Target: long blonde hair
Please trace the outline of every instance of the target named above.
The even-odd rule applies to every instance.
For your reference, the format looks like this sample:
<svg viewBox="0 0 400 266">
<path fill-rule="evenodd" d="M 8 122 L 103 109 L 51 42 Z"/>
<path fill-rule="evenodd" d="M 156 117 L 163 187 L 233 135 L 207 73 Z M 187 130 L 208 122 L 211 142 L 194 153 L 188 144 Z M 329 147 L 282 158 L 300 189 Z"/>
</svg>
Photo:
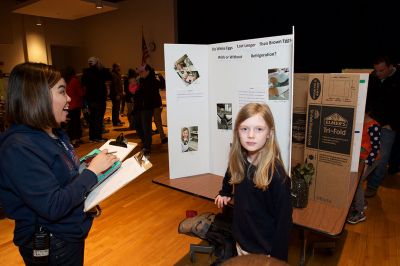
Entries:
<svg viewBox="0 0 400 266">
<path fill-rule="evenodd" d="M 266 142 L 263 148 L 261 149 L 257 159 L 258 162 L 253 181 L 256 187 L 261 189 L 266 190 L 271 182 L 273 174 L 276 168 L 276 163 L 283 165 L 279 147 L 276 138 L 274 118 L 270 109 L 267 104 L 253 103 L 249 103 L 242 107 L 238 114 L 235 122 L 232 146 L 229 155 L 229 166 L 228 166 L 231 177 L 230 184 L 238 184 L 244 179 L 246 174 L 244 166 L 247 159 L 247 151 L 241 146 L 239 135 L 239 127 L 243 121 L 259 113 L 266 123 L 270 130 L 270 137 Z"/>
</svg>

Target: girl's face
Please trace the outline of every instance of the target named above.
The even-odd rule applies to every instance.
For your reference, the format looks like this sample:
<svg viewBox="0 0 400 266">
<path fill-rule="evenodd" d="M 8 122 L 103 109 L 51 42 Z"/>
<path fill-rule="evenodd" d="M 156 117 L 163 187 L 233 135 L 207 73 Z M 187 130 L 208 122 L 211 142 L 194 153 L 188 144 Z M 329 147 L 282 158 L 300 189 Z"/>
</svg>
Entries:
<svg viewBox="0 0 400 266">
<path fill-rule="evenodd" d="M 182 133 L 183 138 L 186 139 L 188 138 L 189 134 L 188 130 L 184 130 Z"/>
<path fill-rule="evenodd" d="M 61 79 L 51 88 L 50 89 L 52 96 L 53 113 L 56 121 L 59 125 L 61 122 L 65 122 L 67 119 L 69 103 L 72 99 L 67 95 L 66 90 L 66 84 L 64 80 L 65 79 Z"/>
<path fill-rule="evenodd" d="M 259 113 L 247 119 L 240 124 L 238 131 L 240 142 L 242 146 L 248 153 L 249 157 L 255 156 L 264 146 L 267 140 L 271 135 L 271 131 L 263 118 Z"/>
</svg>

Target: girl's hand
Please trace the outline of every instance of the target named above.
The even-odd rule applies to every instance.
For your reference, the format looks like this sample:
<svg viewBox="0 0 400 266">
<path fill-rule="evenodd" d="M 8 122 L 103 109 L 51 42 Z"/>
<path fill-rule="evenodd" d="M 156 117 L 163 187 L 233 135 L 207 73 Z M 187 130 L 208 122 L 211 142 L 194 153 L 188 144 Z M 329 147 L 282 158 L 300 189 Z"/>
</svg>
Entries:
<svg viewBox="0 0 400 266">
<path fill-rule="evenodd" d="M 97 175 L 98 175 L 103 171 L 107 169 L 113 165 L 118 159 L 115 155 L 111 154 L 107 154 L 109 150 L 105 149 L 95 157 L 92 160 L 87 168 L 93 172 Z"/>
<path fill-rule="evenodd" d="M 231 197 L 224 196 L 218 195 L 215 199 L 215 204 L 216 204 L 218 208 L 222 208 L 223 206 L 228 204 L 228 203 L 231 199 Z"/>
</svg>

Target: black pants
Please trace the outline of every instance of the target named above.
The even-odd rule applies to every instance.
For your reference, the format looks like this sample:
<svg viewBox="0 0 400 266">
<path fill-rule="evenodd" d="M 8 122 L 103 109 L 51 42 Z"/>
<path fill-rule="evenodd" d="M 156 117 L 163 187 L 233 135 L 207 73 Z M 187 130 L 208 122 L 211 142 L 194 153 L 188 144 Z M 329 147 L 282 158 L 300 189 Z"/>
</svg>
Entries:
<svg viewBox="0 0 400 266">
<path fill-rule="evenodd" d="M 80 121 L 81 113 L 81 108 L 78 108 L 74 109 L 70 109 L 69 112 L 68 116 L 70 119 L 68 123 L 67 130 L 68 135 L 71 141 L 74 140 L 80 139 L 82 137 L 81 120 Z"/>
<path fill-rule="evenodd" d="M 116 125 L 121 122 L 119 117 L 120 111 L 120 100 L 115 97 L 115 98 L 112 99 L 112 121 L 113 125 Z"/>
<path fill-rule="evenodd" d="M 57 265 L 64 266 L 82 266 L 84 261 L 84 239 L 79 242 L 67 242 L 63 240 L 50 236 L 50 248 L 49 255 L 47 263 L 35 263 L 33 260 L 32 241 L 26 245 L 19 247 L 19 251 L 26 265 L 29 266 Z"/>
<path fill-rule="evenodd" d="M 97 139 L 101 139 L 102 137 L 102 128 L 104 116 L 106 108 L 106 102 L 92 102 L 90 103 L 89 104 L 89 139 L 92 140 Z"/>
</svg>

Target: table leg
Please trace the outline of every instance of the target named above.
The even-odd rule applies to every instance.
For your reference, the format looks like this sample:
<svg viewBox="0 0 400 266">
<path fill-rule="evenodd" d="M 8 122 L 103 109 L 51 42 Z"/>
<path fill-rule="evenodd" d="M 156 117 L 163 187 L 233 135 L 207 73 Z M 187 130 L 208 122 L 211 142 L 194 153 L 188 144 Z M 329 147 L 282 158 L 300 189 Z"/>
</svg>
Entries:
<svg viewBox="0 0 400 266">
<path fill-rule="evenodd" d="M 305 230 L 307 229 L 301 228 L 300 229 L 300 242 L 301 240 L 300 247 L 300 260 L 299 264 L 300 266 L 304 266 L 306 262 L 307 243 L 308 237 L 308 231 Z"/>
</svg>

